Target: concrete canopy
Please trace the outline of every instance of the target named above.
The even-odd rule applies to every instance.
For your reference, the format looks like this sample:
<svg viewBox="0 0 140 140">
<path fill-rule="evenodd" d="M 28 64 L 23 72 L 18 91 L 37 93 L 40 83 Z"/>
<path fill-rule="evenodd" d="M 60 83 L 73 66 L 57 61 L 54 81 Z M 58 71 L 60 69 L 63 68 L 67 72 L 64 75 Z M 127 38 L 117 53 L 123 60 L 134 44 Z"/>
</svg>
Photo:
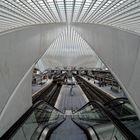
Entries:
<svg viewBox="0 0 140 140">
<path fill-rule="evenodd" d="M 74 29 L 87 43 L 98 55 L 109 68 L 120 83 L 139 114 L 140 110 L 139 96 L 140 70 L 140 54 L 139 56 L 140 39 L 139 35 L 140 31 L 140 0 L 1 0 L 0 4 L 0 79 L 0 136 L 25 112 L 32 105 L 31 96 L 31 87 L 32 69 L 37 61 L 60 33 L 62 32 L 64 23 L 76 23 L 72 25 Z M 123 29 L 124 31 L 116 29 L 115 28 Z M 97 26 L 93 23 L 99 24 Z M 87 24 L 81 24 L 83 23 L 89 23 Z M 134 32 L 135 34 L 129 33 Z"/>
<path fill-rule="evenodd" d="M 101 62 L 98 57 L 85 41 L 82 38 L 74 29 L 69 26 L 57 37 L 57 38 L 50 46 L 45 53 L 40 59 L 38 63 L 37 64 L 38 68 L 42 71 L 49 68 L 54 69 L 57 67 L 60 68 L 69 67 L 73 67 L 80 68 L 78 67 L 91 68 L 101 68 L 105 65 L 99 65 L 99 60 L 101 64 Z"/>
<path fill-rule="evenodd" d="M 140 90 L 139 86 L 140 80 L 140 36 L 137 35 L 132 33 L 113 28 L 108 26 L 104 26 L 95 24 L 75 23 L 76 24 L 72 24 L 72 26 L 81 36 L 97 54 L 108 68 L 109 68 L 112 73 L 119 82 L 122 87 L 127 94 L 127 95 L 131 102 L 134 106 L 136 110 L 138 115 L 140 116 L 140 104 L 139 102 L 140 96 L 139 92 Z"/>
<path fill-rule="evenodd" d="M 50 45 L 57 37 L 63 30 L 65 26 L 65 24 L 45 24 L 47 25 L 42 25 L 30 26 L 13 31 L 0 35 L 0 125 L 0 135 L 1 135 L 18 119 L 23 115 L 23 113 L 27 111 L 32 104 L 32 87 L 31 83 L 32 79 L 32 70 L 34 66 L 34 65 L 43 54 Z"/>
</svg>

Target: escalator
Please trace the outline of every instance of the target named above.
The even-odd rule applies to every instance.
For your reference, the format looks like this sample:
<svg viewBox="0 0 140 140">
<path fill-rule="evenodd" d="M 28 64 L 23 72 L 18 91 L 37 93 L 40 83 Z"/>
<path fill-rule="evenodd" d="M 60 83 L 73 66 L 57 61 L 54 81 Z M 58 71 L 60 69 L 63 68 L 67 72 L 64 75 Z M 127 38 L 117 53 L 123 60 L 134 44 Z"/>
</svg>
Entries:
<svg viewBox="0 0 140 140">
<path fill-rule="evenodd" d="M 26 112 L 18 122 L 18 124 L 14 126 L 4 134 L 1 138 L 3 140 L 50 140 L 59 140 L 63 139 L 72 140 L 70 139 L 76 140 L 78 139 L 83 140 L 87 140 L 87 137 L 83 130 L 78 127 L 72 120 L 71 118 L 72 114 L 71 110 L 66 110 L 65 113 L 60 112 L 59 110 L 53 107 L 49 104 L 47 102 L 41 101 L 37 103 L 36 103 L 31 109 Z"/>
<path fill-rule="evenodd" d="M 50 137 L 50 140 L 87 140 L 87 137 L 83 130 L 76 125 L 72 120 L 71 118 L 72 114 L 71 110 L 66 110 L 65 112 L 66 120 L 59 126 L 58 127 L 58 128 L 54 130 Z"/>
<path fill-rule="evenodd" d="M 136 140 L 140 139 L 140 135 L 138 132 L 140 131 L 138 123 L 139 121 L 138 119 L 132 110 L 134 110 L 127 105 L 129 104 L 125 104 L 123 99 L 123 107 L 121 108 L 120 107 L 118 102 L 114 101 L 111 103 L 110 101 L 110 104 L 113 108 L 113 104 L 116 105 L 116 110 L 119 111 L 119 109 L 123 109 L 125 110 L 121 112 L 125 114 L 122 115 L 121 113 L 121 115 L 117 114 L 112 108 L 106 107 L 110 105 L 109 104 L 107 105 L 106 106 L 97 101 L 93 101 L 88 103 L 83 107 L 77 111 L 73 113 L 73 117 L 72 120 L 81 128 L 88 134 L 90 140 Z M 113 111 L 116 113 L 113 114 Z M 118 104 L 118 108 L 117 110 L 117 106 Z M 120 103 L 122 103 L 121 100 Z M 137 125 L 136 123 L 137 121 Z"/>
<path fill-rule="evenodd" d="M 117 98 L 105 104 L 106 108 L 116 116 L 121 122 L 122 123 L 131 131 L 140 139 L 140 122 L 134 110 L 134 109 L 130 103 L 127 98 Z"/>
<path fill-rule="evenodd" d="M 53 131 L 65 120 L 64 115 L 64 114 L 57 109 L 53 107 L 46 102 L 42 101 L 40 101 L 34 105 L 25 113 L 25 116 L 24 114 L 17 123 L 1 137 L 1 139 L 6 140 L 27 140 L 42 140 L 49 139 L 50 136 Z"/>
<path fill-rule="evenodd" d="M 93 101 L 88 103 L 80 109 L 78 111 L 66 110 L 64 115 L 62 112 L 48 104 L 48 103 L 44 101 L 40 101 L 33 105 L 20 119 L 16 124 L 1 137 L 2 140 L 40 140 L 57 140 L 61 139 L 68 140 L 87 140 L 85 139 L 94 140 L 136 140 L 140 139 L 139 129 L 140 127 L 139 119 L 137 118 L 135 113 L 133 109 L 129 103 L 127 99 L 117 99 L 107 103 L 103 105 L 97 101 Z"/>
<path fill-rule="evenodd" d="M 120 118 L 120 117 L 123 118 L 123 117 L 128 119 L 129 117 L 129 116 L 134 118 L 134 115 L 136 118 L 136 115 L 134 109 L 130 103 L 128 99 L 129 98 L 116 98 L 113 100 L 109 101 L 109 102 L 104 104 L 104 106 L 116 116 Z"/>
</svg>

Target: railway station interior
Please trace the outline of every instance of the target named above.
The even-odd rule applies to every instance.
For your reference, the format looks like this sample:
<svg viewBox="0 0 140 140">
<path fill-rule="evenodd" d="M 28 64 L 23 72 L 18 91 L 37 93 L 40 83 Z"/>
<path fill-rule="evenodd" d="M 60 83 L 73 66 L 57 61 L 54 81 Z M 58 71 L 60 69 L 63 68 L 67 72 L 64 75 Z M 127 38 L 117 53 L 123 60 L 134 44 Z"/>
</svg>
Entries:
<svg viewBox="0 0 140 140">
<path fill-rule="evenodd" d="M 0 140 L 140 140 L 140 0 L 0 0 Z"/>
</svg>

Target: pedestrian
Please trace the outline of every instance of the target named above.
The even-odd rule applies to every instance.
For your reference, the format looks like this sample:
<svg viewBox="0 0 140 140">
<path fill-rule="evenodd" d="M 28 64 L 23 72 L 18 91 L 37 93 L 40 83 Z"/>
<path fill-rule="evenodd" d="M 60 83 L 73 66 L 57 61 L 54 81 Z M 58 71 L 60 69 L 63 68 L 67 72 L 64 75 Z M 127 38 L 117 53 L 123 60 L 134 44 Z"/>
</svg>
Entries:
<svg viewBox="0 0 140 140">
<path fill-rule="evenodd" d="M 72 92 L 73 86 L 74 85 L 71 85 L 70 90 L 70 95 L 73 96 L 73 90 Z"/>
</svg>

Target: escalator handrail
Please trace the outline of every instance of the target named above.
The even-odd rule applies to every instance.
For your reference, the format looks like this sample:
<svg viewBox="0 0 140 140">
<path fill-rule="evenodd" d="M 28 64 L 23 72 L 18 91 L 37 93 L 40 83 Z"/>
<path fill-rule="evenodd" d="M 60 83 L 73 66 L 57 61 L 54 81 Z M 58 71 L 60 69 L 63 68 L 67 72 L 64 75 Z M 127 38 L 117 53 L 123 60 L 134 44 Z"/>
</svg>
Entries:
<svg viewBox="0 0 140 140">
<path fill-rule="evenodd" d="M 74 114 L 82 110 L 83 109 L 88 105 L 97 105 L 100 109 L 104 110 L 103 111 L 115 126 L 119 129 L 121 133 L 126 139 L 131 140 L 138 140 L 138 139 L 126 126 L 122 123 L 121 122 L 121 121 L 112 114 L 104 105 L 97 101 L 91 101 L 85 105 L 80 109 L 74 113 L 72 114 Z"/>
<path fill-rule="evenodd" d="M 36 100 L 37 100 L 43 95 L 40 94 L 41 91 L 43 93 L 46 89 L 47 86 L 40 91 L 37 94 L 39 94 L 38 96 L 36 95 L 35 96 L 37 96 L 37 97 L 32 96 L 32 98 L 35 98 L 35 99 L 33 99 L 33 103 L 36 104 Z M 44 100 L 39 100 L 39 101 L 37 101 L 38 103 L 39 101 L 43 101 L 46 102 L 48 105 L 52 106 L 54 109 L 63 114 L 65 114 L 62 112 L 61 111 L 53 106 L 46 101 Z M 53 91 L 50 92 L 54 92 L 54 90 L 58 87 L 57 84 L 54 85 L 54 88 L 52 89 Z M 51 85 L 49 86 L 50 87 Z M 54 89 L 54 88 L 56 88 Z M 54 89 L 54 90 L 53 90 Z"/>
<path fill-rule="evenodd" d="M 83 130 L 86 135 L 88 139 L 88 140 L 92 140 L 92 137 L 89 132 L 87 128 L 83 126 L 79 123 L 77 122 L 72 118 L 71 120 L 80 128 Z M 99 140 L 100 140 L 100 139 L 97 133 L 95 133 L 95 134 L 98 139 Z M 95 132 L 93 128 L 91 127 L 93 130 Z"/>
<path fill-rule="evenodd" d="M 104 106 L 108 107 L 113 110 L 113 108 L 115 108 L 119 106 L 125 105 L 127 103 L 131 105 L 128 99 L 129 98 L 123 97 L 119 97 L 121 98 L 117 98 L 110 101 L 104 104 Z M 135 113 L 134 108 L 132 111 L 131 109 L 131 113 L 133 110 L 134 115 Z M 122 103 L 118 101 L 123 101 L 123 103 Z M 116 104 L 113 104 L 114 103 Z"/>
<path fill-rule="evenodd" d="M 84 107 L 85 109 L 85 107 L 93 102 L 97 101 L 95 100 L 91 100 L 93 101 L 90 101 L 79 109 L 75 111 L 73 111 L 73 114 L 80 111 L 81 109 L 82 111 Z M 128 99 L 124 97 L 125 98 L 121 97 L 123 98 L 116 98 L 111 101 L 108 102 L 104 104 L 105 106 L 111 103 L 112 102 L 119 100 L 124 100 L 128 101 Z"/>
<path fill-rule="evenodd" d="M 121 98 L 116 98 L 110 101 L 105 103 L 104 105 L 106 106 L 111 104 L 112 103 L 116 101 L 124 101 L 129 102 L 128 98 L 124 97 L 119 97 Z"/>
<path fill-rule="evenodd" d="M 37 139 L 41 139 L 40 138 L 43 132 L 47 127 L 48 131 L 46 135 L 46 139 L 50 139 L 48 137 L 50 136 L 50 132 L 51 134 L 59 125 L 65 121 L 65 118 L 62 118 L 64 119 L 60 121 L 60 119 L 57 123 L 55 122 L 56 123 L 51 123 L 51 126 L 52 124 L 53 126 L 53 128 L 51 128 L 52 126 L 50 127 L 50 124 L 48 124 L 43 126 L 43 128 L 41 130 L 39 135 Z M 31 137 L 32 138 L 35 132 L 35 130 L 33 134 Z"/>
<path fill-rule="evenodd" d="M 93 102 L 95 101 L 93 100 L 94 101 L 90 101 L 83 106 L 79 109 L 75 111 L 72 112 L 72 114 L 74 114 L 82 110 L 87 106 Z"/>
<path fill-rule="evenodd" d="M 12 134 L 13 136 L 20 127 L 20 125 L 21 127 L 23 123 L 24 125 L 24 123 L 28 117 L 29 117 L 36 107 L 40 105 L 40 104 L 44 102 L 50 106 L 57 111 L 63 114 L 65 114 L 56 108 L 52 106 L 48 103 L 43 100 L 41 100 L 37 102 L 30 107 L 17 121 L 18 122 L 16 122 L 4 133 L 2 137 L 0 137 L 0 139 L 8 140 L 11 136 L 12 138 Z"/>
<path fill-rule="evenodd" d="M 45 127 L 44 128 L 42 132 L 39 137 L 40 140 L 41 138 L 41 136 L 43 132 L 47 127 L 48 131 L 45 137 L 46 140 L 49 140 L 51 135 L 54 131 L 56 128 L 57 130 L 57 127 L 63 123 L 66 119 L 67 118 L 62 118 L 64 119 L 58 122 L 53 124 L 54 125 L 50 127 L 49 125 Z"/>
<path fill-rule="evenodd" d="M 42 103 L 42 101 L 38 101 L 38 102 L 31 106 L 18 120 L 5 132 L 1 138 L 1 139 L 8 140 L 18 129 L 25 121 L 30 115 L 37 106 Z"/>
<path fill-rule="evenodd" d="M 46 103 L 50 106 L 55 110 L 63 114 L 65 113 L 61 111 L 47 102 L 45 100 L 41 100 Z"/>
</svg>

